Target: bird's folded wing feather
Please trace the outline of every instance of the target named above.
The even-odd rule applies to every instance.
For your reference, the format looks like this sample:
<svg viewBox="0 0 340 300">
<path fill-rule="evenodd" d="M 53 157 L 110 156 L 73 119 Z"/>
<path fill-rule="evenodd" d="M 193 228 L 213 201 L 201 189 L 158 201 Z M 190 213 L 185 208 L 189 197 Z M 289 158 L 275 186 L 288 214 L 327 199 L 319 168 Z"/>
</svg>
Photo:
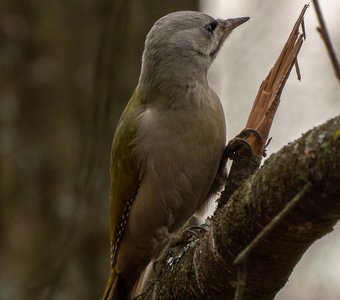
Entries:
<svg viewBox="0 0 340 300">
<path fill-rule="evenodd" d="M 112 265 L 114 263 L 116 252 L 127 221 L 129 210 L 137 193 L 140 178 L 138 165 L 134 150 L 135 146 L 134 144 L 137 132 L 138 120 L 137 108 L 138 104 L 133 97 L 125 109 L 119 122 L 116 131 L 113 141 L 111 155 L 111 197 L 110 220 L 111 257 Z"/>
</svg>

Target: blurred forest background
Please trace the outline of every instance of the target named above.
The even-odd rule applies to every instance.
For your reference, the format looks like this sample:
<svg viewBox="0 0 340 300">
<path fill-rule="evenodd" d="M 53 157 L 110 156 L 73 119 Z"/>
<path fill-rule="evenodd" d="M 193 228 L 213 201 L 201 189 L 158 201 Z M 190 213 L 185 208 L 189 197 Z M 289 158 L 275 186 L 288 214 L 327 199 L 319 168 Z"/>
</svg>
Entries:
<svg viewBox="0 0 340 300">
<path fill-rule="evenodd" d="M 304 2 L 289 0 L 270 1 L 250 0 L 228 1 L 218 0 L 146 1 L 94 0 L 46 1 L 38 0 L 2 0 L 0 4 L 0 183 L 0 299 L 98 299 L 106 283 L 109 267 L 108 202 L 109 194 L 109 155 L 111 141 L 117 121 L 137 82 L 145 36 L 155 20 L 173 10 L 202 10 L 220 18 L 251 16 L 251 21 L 242 26 L 231 36 L 210 73 L 210 81 L 223 101 L 228 122 L 228 139 L 232 137 L 243 128 L 258 87 L 278 55 Z M 275 151 L 310 128 L 340 113 L 340 91 L 322 42 L 315 31 L 316 19 L 311 8 L 306 16 L 307 40 L 299 57 L 302 79 L 301 84 L 292 75 L 286 87 L 272 133 L 274 139 L 268 152 Z M 312 246 L 294 272 L 291 281 L 278 295 L 276 299 L 340 299 L 340 288 L 338 282 L 340 275 L 340 229 Z M 336 12 L 340 12 L 340 4 L 333 0 L 320 1 L 334 44 L 340 56 L 340 29 Z"/>
</svg>

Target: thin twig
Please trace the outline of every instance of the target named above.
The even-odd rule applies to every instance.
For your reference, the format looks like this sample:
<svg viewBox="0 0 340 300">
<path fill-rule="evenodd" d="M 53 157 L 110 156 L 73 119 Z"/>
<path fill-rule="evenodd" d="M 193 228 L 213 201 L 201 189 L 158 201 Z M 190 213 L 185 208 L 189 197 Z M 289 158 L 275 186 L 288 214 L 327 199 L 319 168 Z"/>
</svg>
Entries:
<svg viewBox="0 0 340 300">
<path fill-rule="evenodd" d="M 301 81 L 301 74 L 298 62 L 297 58 L 295 61 L 295 66 L 297 77 L 298 80 Z"/>
<path fill-rule="evenodd" d="M 234 300 L 242 300 L 243 298 L 246 285 L 246 279 L 247 271 L 246 264 L 246 260 L 243 260 L 239 266 L 238 267 L 238 281 L 237 288 L 235 294 Z"/>
<path fill-rule="evenodd" d="M 304 39 L 305 41 L 306 39 L 306 33 L 304 19 L 303 17 L 301 21 L 301 26 Z"/>
<path fill-rule="evenodd" d="M 340 66 L 337 58 L 332 44 L 330 38 L 321 10 L 319 4 L 317 0 L 312 0 L 319 22 L 320 26 L 316 28 L 318 29 L 317 30 L 320 34 L 324 42 L 333 66 L 335 74 L 339 81 L 340 83 Z"/>
<path fill-rule="evenodd" d="M 238 255 L 234 261 L 234 265 L 238 265 L 248 258 L 247 257 L 250 253 L 263 239 L 267 237 L 269 233 L 273 231 L 274 229 L 286 216 L 299 202 L 307 192 L 309 192 L 313 185 L 309 182 L 307 182 L 298 194 L 296 194 L 294 198 L 285 206 L 279 214 L 275 216 L 269 224 L 265 227 L 262 230 L 248 246 Z"/>
</svg>

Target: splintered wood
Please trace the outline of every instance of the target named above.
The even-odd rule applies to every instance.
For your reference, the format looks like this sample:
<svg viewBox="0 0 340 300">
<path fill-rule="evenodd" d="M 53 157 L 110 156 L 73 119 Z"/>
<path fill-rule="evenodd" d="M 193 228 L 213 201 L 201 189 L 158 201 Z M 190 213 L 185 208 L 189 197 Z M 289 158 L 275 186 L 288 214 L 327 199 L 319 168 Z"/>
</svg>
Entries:
<svg viewBox="0 0 340 300">
<path fill-rule="evenodd" d="M 280 54 L 276 62 L 263 82 L 260 87 L 256 97 L 245 128 L 255 129 L 261 136 L 262 140 L 257 137 L 253 134 L 248 137 L 247 141 L 251 147 L 254 155 L 258 156 L 262 156 L 264 152 L 266 142 L 268 139 L 269 133 L 275 114 L 280 102 L 280 97 L 285 84 L 289 76 L 291 69 L 295 64 L 298 80 L 302 79 L 297 61 L 297 57 L 304 39 L 306 36 L 303 19 L 305 12 L 309 5 L 305 5 L 302 10 L 293 28 L 291 33 Z M 302 33 L 299 30 L 301 27 Z"/>
</svg>

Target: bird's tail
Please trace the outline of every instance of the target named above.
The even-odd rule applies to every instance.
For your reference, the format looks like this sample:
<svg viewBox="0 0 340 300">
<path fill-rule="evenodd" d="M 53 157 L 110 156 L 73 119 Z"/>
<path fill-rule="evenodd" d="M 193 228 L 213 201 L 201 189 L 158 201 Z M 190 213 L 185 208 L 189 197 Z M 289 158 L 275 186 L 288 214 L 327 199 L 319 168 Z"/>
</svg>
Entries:
<svg viewBox="0 0 340 300">
<path fill-rule="evenodd" d="M 107 285 L 105 289 L 104 293 L 101 300 L 117 300 L 119 299 L 119 295 L 117 289 L 118 279 L 118 275 L 115 269 L 116 268 L 112 268 L 110 274 Z"/>
<path fill-rule="evenodd" d="M 122 279 L 118 274 L 115 268 L 112 268 L 110 274 L 106 288 L 102 297 L 101 300 L 125 300 L 130 299 L 131 295 L 131 289 L 127 287 Z"/>
</svg>

